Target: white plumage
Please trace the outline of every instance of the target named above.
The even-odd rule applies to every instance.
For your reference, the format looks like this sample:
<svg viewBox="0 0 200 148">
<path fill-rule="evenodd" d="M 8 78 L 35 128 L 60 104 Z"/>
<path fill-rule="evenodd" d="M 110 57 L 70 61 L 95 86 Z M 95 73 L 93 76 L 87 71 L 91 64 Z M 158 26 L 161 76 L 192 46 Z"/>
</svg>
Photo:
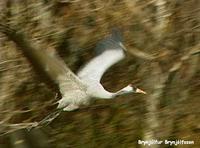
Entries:
<svg viewBox="0 0 200 148">
<path fill-rule="evenodd" d="M 113 65 L 124 58 L 124 51 L 122 50 L 110 49 L 105 51 L 100 55 L 96 57 L 86 64 L 85 67 L 78 72 L 78 74 L 77 74 L 80 79 L 86 83 L 91 83 L 91 81 L 101 82 L 100 81 L 100 80 L 106 70 Z"/>
</svg>

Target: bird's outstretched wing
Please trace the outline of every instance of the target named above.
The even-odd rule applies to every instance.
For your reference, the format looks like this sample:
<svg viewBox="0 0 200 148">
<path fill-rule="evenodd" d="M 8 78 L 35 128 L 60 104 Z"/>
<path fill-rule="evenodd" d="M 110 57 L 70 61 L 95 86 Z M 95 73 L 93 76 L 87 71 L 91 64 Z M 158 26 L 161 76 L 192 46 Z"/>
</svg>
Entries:
<svg viewBox="0 0 200 148">
<path fill-rule="evenodd" d="M 46 78 L 47 77 L 59 86 L 59 89 L 61 93 L 63 98 L 61 99 L 65 101 L 63 101 L 59 104 L 59 108 L 65 107 L 67 103 L 65 103 L 67 99 L 64 98 L 79 98 L 80 96 L 84 97 L 86 96 L 85 91 L 85 87 L 83 83 L 81 81 L 66 65 L 62 59 L 55 55 L 51 54 L 45 50 L 40 50 L 37 46 L 37 45 L 32 43 L 22 32 L 19 32 L 15 29 L 8 27 L 10 26 L 0 24 L 0 32 L 3 32 L 10 40 L 14 41 L 19 48 L 31 63 L 37 72 L 44 74 Z"/>
<path fill-rule="evenodd" d="M 80 79 L 86 83 L 89 83 L 93 81 L 97 81 L 100 82 L 102 76 L 108 68 L 115 64 L 116 63 L 121 60 L 125 57 L 124 49 L 125 49 L 121 41 L 120 32 L 117 30 L 113 30 L 112 35 L 106 38 L 98 43 L 95 49 L 97 56 L 90 61 L 84 66 L 79 70 L 77 74 Z"/>
</svg>

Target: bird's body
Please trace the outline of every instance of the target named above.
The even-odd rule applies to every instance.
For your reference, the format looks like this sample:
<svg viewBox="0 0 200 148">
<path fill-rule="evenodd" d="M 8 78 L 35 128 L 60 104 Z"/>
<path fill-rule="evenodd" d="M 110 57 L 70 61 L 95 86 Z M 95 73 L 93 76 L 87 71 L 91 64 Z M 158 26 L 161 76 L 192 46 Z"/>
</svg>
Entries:
<svg viewBox="0 0 200 148">
<path fill-rule="evenodd" d="M 67 89 L 68 92 L 66 94 L 66 89 L 60 91 L 63 95 L 64 94 L 62 98 L 59 102 L 58 108 L 63 108 L 64 111 L 71 111 L 77 109 L 81 105 L 87 105 L 89 102 L 91 98 L 106 99 L 111 99 L 116 97 L 116 96 L 128 93 L 144 93 L 144 92 L 129 85 L 122 89 L 114 93 L 108 91 L 104 89 L 100 82 L 101 78 L 107 69 L 124 58 L 125 58 L 125 48 L 122 43 L 121 40 L 120 34 L 119 32 L 115 30 L 112 34 L 112 35 L 106 38 L 98 43 L 96 48 L 95 49 L 97 56 L 87 63 L 84 67 L 79 70 L 77 74 L 77 78 L 81 84 L 81 86 L 85 86 L 75 90 Z M 73 94 L 76 93 L 76 95 Z"/>
</svg>

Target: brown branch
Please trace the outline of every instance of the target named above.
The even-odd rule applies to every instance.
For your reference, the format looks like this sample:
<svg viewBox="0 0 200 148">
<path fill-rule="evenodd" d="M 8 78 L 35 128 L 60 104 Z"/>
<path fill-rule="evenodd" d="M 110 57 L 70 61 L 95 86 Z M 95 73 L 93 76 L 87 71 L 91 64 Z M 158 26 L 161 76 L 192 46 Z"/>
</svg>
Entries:
<svg viewBox="0 0 200 148">
<path fill-rule="evenodd" d="M 161 125 L 160 126 L 158 107 L 161 95 L 163 91 L 163 87 L 165 75 L 162 74 L 161 71 L 160 67 L 158 63 L 159 62 L 154 62 L 150 68 L 151 68 L 151 73 L 149 73 L 146 84 L 150 84 L 152 89 L 152 93 L 149 93 L 148 97 L 146 100 L 146 107 L 148 112 L 146 115 L 146 121 L 145 119 L 146 124 L 144 138 L 146 140 L 154 139 L 158 139 L 159 137 L 159 128 Z"/>
<path fill-rule="evenodd" d="M 166 4 L 167 4 L 166 0 L 155 0 L 154 4 L 155 4 L 157 10 L 156 13 L 157 11 L 156 16 L 157 24 L 154 29 L 155 33 L 154 34 L 157 38 L 158 40 L 162 39 L 167 27 L 167 26 L 169 23 L 170 14 L 167 8 Z"/>
<path fill-rule="evenodd" d="M 131 55 L 144 60 L 154 60 L 157 58 L 155 57 L 154 56 L 149 54 L 145 52 L 135 48 L 132 48 L 129 50 L 128 51 Z"/>
<path fill-rule="evenodd" d="M 180 71 L 181 68 L 182 68 L 182 66 L 184 66 L 184 64 L 186 61 L 191 60 L 189 61 L 189 65 L 190 65 L 189 67 L 191 68 L 188 70 L 189 73 L 188 74 L 185 78 L 186 81 L 185 81 L 186 84 L 188 84 L 191 79 L 194 75 L 196 73 L 197 65 L 199 64 L 197 62 L 198 62 L 198 57 L 197 57 L 198 55 L 195 54 L 195 53 L 198 53 L 198 49 L 200 48 L 200 44 L 198 44 L 190 49 L 188 49 L 190 51 L 183 55 L 181 58 L 179 62 L 177 62 L 169 69 L 168 74 L 167 73 L 166 79 L 164 84 L 165 86 L 163 87 L 164 90 L 163 90 L 163 94 L 161 95 L 164 97 L 167 95 L 166 93 L 167 93 L 168 91 L 167 91 L 170 86 L 175 76 L 176 76 L 177 73 Z M 182 94 L 182 98 L 184 95 L 186 98 L 189 92 L 187 90 L 189 89 L 186 90 L 184 89 L 185 91 L 182 91 L 182 93 L 185 92 L 184 94 Z M 187 91 L 187 93 L 185 91 Z"/>
</svg>

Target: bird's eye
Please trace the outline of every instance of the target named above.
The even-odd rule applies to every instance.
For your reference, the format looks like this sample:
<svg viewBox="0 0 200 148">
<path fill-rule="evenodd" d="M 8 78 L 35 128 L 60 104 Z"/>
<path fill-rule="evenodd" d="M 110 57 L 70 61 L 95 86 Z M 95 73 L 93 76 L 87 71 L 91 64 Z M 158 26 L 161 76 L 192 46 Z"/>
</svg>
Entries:
<svg viewBox="0 0 200 148">
<path fill-rule="evenodd" d="M 136 91 L 137 87 L 132 85 L 133 91 Z"/>
</svg>

